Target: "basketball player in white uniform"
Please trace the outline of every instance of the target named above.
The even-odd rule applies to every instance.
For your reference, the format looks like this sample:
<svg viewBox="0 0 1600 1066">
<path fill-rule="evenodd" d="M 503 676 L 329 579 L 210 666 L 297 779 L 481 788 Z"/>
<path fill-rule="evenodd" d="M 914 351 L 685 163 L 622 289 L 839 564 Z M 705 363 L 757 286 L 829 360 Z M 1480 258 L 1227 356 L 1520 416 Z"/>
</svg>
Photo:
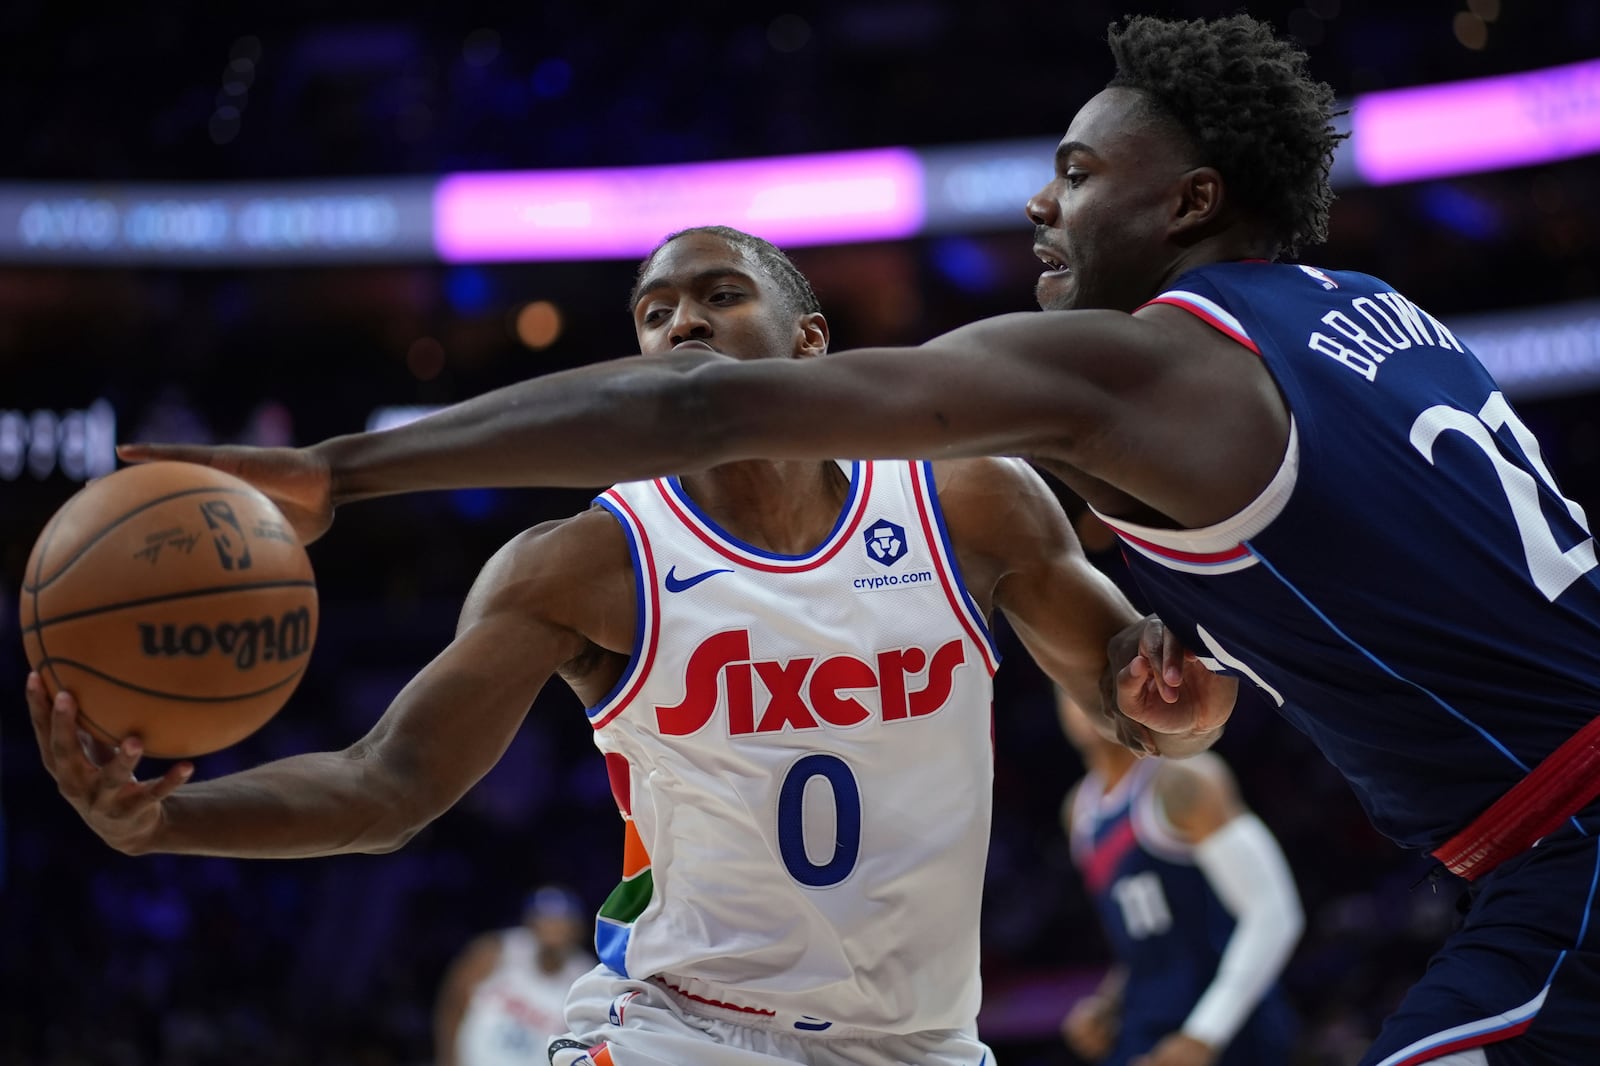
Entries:
<svg viewBox="0 0 1600 1066">
<path fill-rule="evenodd" d="M 554 1066 L 760 1066 L 777 1062 L 874 1066 L 991 1066 L 994 1057 L 977 1038 L 979 906 L 990 817 L 992 645 L 985 620 L 999 607 L 1040 665 L 1079 701 L 1098 702 L 1108 640 L 1138 617 L 1126 601 L 1085 559 L 1053 494 L 1023 462 L 976 458 L 942 463 L 740 461 L 679 479 L 616 486 L 586 512 L 520 534 L 489 561 L 466 600 L 455 640 L 403 690 L 370 734 L 345 752 L 304 755 L 187 786 L 187 763 L 146 784 L 133 779 L 140 745 L 128 741 L 100 768 L 77 747 L 71 697 L 48 707 L 36 678 L 28 692 L 41 750 L 65 797 L 117 849 L 281 857 L 394 849 L 452 804 L 500 758 L 538 690 L 557 672 L 586 704 L 624 824 L 622 882 L 600 910 L 596 942 L 602 964 L 574 987 L 565 1017 L 571 1033 L 548 1050 Z M 672 237 L 642 267 L 633 307 L 642 352 L 668 357 L 678 347 L 732 357 L 787 349 L 797 359 L 824 355 L 829 331 L 804 276 L 773 246 L 719 227 Z M 303 452 L 274 451 L 272 468 L 243 471 L 278 500 L 310 485 L 327 500 L 328 466 L 305 467 Z M 1234 683 L 1193 666 L 1164 697 L 1197 707 L 1197 720 L 1221 721 L 1233 700 Z M 424 457 L 409 469 L 390 468 L 384 491 L 446 487 L 452 474 Z"/>
<path fill-rule="evenodd" d="M 579 899 L 566 889 L 548 884 L 530 893 L 524 903 L 522 922 L 513 927 L 483 934 L 467 945 L 452 963 L 443 981 L 435 1016 L 436 1066 L 542 1066 L 549 1039 L 565 1031 L 564 1008 L 571 986 L 594 966 L 596 960 L 579 946 L 584 938 L 585 915 Z"/>
</svg>

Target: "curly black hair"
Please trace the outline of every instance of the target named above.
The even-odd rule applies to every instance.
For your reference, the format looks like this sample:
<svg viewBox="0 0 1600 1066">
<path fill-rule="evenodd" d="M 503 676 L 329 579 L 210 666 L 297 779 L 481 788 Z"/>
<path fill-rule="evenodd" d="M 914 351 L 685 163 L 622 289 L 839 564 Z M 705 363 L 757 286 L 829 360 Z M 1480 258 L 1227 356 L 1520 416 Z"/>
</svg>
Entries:
<svg viewBox="0 0 1600 1066">
<path fill-rule="evenodd" d="M 1284 255 L 1295 255 L 1302 243 L 1325 242 L 1333 194 L 1328 180 L 1336 144 L 1345 136 L 1332 128 L 1334 98 L 1330 86 L 1307 75 L 1305 52 L 1250 16 L 1242 14 L 1213 20 L 1168 20 L 1145 16 L 1129 17 L 1109 28 L 1108 40 L 1117 68 L 1108 86 L 1144 92 L 1158 112 L 1175 121 L 1193 141 L 1202 164 L 1216 167 L 1235 201 L 1264 224 Z"/>
<path fill-rule="evenodd" d="M 660 251 L 680 237 L 703 234 L 720 238 L 753 257 L 779 288 L 784 299 L 796 315 L 819 312 L 821 307 L 808 279 L 782 250 L 767 240 L 728 226 L 709 225 L 688 228 L 670 234 L 661 241 L 639 265 L 628 307 L 630 314 L 637 303 L 645 274 Z"/>
</svg>

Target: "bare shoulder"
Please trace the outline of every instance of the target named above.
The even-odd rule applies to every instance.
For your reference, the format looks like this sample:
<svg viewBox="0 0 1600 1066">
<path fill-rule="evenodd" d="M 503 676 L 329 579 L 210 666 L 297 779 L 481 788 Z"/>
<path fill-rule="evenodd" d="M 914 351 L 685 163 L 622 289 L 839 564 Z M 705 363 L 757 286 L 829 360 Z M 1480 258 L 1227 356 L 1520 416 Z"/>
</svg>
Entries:
<svg viewBox="0 0 1600 1066">
<path fill-rule="evenodd" d="M 1277 472 L 1288 438 L 1289 411 L 1280 389 L 1252 341 L 1227 334 L 1187 310 L 1164 304 L 1148 305 L 1129 318 L 1138 327 L 1127 332 L 1128 379 L 1117 392 L 1125 415 L 1094 447 L 1093 471 L 1181 526 L 1199 527 L 1227 519 L 1254 500 Z"/>
<path fill-rule="evenodd" d="M 961 533 L 1003 535 L 1009 530 L 1019 532 L 1016 523 L 1021 518 L 1031 519 L 1029 526 L 1041 522 L 1052 527 L 1066 518 L 1057 497 L 1042 478 L 1026 461 L 1016 458 L 982 457 L 935 461 L 932 465 L 935 486 L 953 538 L 959 538 Z"/>
<path fill-rule="evenodd" d="M 933 476 L 950 541 L 968 588 L 986 615 L 993 609 L 999 585 L 1014 573 L 1055 563 L 1078 552 L 1077 542 L 1059 502 L 1044 480 L 1024 461 L 1012 458 L 964 458 L 933 462 Z"/>
<path fill-rule="evenodd" d="M 1196 841 L 1204 838 L 1244 810 L 1234 775 L 1224 760 L 1213 752 L 1206 751 L 1181 759 L 1163 759 L 1154 779 L 1154 790 L 1170 822 L 1188 838 Z"/>
<path fill-rule="evenodd" d="M 523 531 L 500 548 L 484 567 L 480 582 L 488 581 L 503 588 L 525 585 L 528 593 L 548 591 L 551 584 L 584 583 L 604 574 L 618 571 L 631 573 L 631 559 L 625 535 L 616 521 L 606 512 L 597 507 L 566 518 L 544 522 Z"/>
<path fill-rule="evenodd" d="M 1022 459 L 1005 457 L 973 457 L 967 458 L 936 460 L 932 464 L 935 483 L 946 506 L 951 499 L 963 499 L 968 496 L 984 497 L 998 493 L 1016 492 L 1049 491 L 1037 473 Z"/>
<path fill-rule="evenodd" d="M 535 525 L 508 541 L 483 567 L 463 609 L 463 622 L 489 609 L 506 609 L 527 613 L 578 632 L 607 647 L 630 638 L 613 637 L 611 629 L 631 631 L 634 608 L 633 563 L 625 534 L 611 514 L 597 507 L 572 516 Z"/>
</svg>

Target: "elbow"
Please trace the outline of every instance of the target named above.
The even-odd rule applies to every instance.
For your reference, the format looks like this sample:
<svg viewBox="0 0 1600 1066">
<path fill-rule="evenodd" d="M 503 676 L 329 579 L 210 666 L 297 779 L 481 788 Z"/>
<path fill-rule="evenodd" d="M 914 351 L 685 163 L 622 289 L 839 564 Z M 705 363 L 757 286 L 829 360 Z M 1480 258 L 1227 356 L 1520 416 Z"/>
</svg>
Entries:
<svg viewBox="0 0 1600 1066">
<path fill-rule="evenodd" d="M 352 849 L 367 854 L 387 854 L 402 848 L 437 816 L 438 811 L 426 802 L 424 791 L 417 788 L 411 777 L 397 768 L 397 762 L 363 740 L 343 753 L 356 767 L 363 792 L 371 813 L 356 833 Z"/>
<path fill-rule="evenodd" d="M 1283 917 L 1282 922 L 1285 929 L 1285 938 L 1289 941 L 1291 951 L 1301 938 L 1305 929 L 1305 916 L 1303 908 L 1297 896 L 1286 908 L 1287 912 Z"/>
</svg>

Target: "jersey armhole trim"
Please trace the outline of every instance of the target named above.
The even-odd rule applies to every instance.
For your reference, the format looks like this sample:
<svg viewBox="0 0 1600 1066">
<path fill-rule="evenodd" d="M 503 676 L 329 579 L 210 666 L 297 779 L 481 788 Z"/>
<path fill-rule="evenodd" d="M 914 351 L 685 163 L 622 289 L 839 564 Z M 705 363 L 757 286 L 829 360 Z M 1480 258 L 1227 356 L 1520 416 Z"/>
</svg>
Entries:
<svg viewBox="0 0 1600 1066">
<path fill-rule="evenodd" d="M 1297 420 L 1291 414 L 1288 439 L 1279 469 L 1258 497 L 1232 517 L 1211 526 L 1182 530 L 1149 527 L 1106 516 L 1091 508 L 1130 548 L 1170 568 L 1197 574 L 1225 573 L 1255 565 L 1257 560 L 1247 543 L 1265 531 L 1287 506 L 1298 481 L 1300 450 Z"/>
<path fill-rule="evenodd" d="M 937 493 L 931 461 L 911 462 L 911 476 L 924 535 L 935 557 L 935 566 L 951 607 L 984 658 L 986 668 L 991 677 L 997 671 L 1001 658 L 985 621 L 963 580 L 949 536 Z"/>
<path fill-rule="evenodd" d="M 1213 300 L 1195 293 L 1176 289 L 1163 292 L 1135 309 L 1135 313 L 1142 308 L 1158 304 L 1173 306 L 1183 309 L 1257 355 L 1261 355 L 1260 348 L 1248 334 L 1238 319 Z"/>
<path fill-rule="evenodd" d="M 626 708 L 649 674 L 656 652 L 660 629 L 657 599 L 657 576 L 655 563 L 643 525 L 615 488 L 596 498 L 596 502 L 615 517 L 626 535 L 634 573 L 636 601 L 636 621 L 634 639 L 627 667 L 609 693 L 586 711 L 593 729 L 601 729 Z"/>
</svg>

